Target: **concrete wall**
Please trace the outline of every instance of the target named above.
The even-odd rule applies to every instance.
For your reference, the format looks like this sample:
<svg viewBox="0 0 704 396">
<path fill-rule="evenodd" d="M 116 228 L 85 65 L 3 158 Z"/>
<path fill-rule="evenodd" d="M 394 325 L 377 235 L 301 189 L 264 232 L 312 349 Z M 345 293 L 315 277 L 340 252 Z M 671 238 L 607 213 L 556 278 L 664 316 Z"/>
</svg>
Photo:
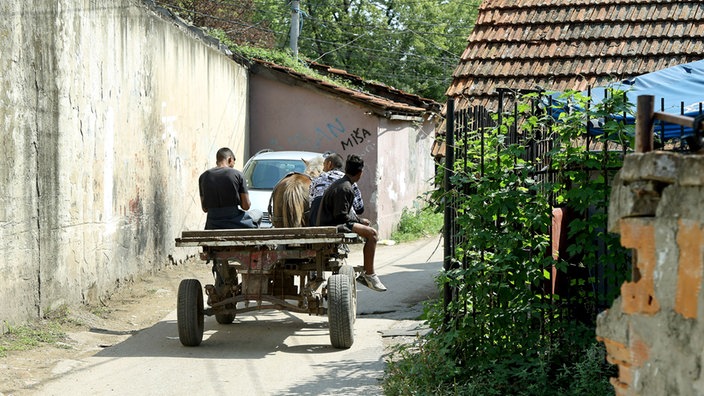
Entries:
<svg viewBox="0 0 704 396">
<path fill-rule="evenodd" d="M 306 85 L 277 80 L 275 76 L 264 74 L 252 74 L 250 82 L 250 141 L 251 155 L 264 148 L 276 150 L 301 150 L 318 152 L 333 151 L 340 153 L 345 159 L 348 154 L 357 154 L 365 159 L 365 172 L 359 184 L 365 203 L 364 216 L 377 225 L 381 238 L 388 238 L 398 222 L 403 208 L 412 206 L 415 198 L 432 187 L 430 181 L 434 173 L 434 167 L 430 152 L 433 140 L 431 122 L 392 121 L 371 113 L 370 109 L 360 104 Z"/>
<path fill-rule="evenodd" d="M 605 344 L 610 362 L 619 366 L 619 376 L 611 380 L 617 395 L 704 395 L 704 336 L 704 294 L 702 290 L 704 270 L 704 156 L 657 152 L 643 154 L 632 154 L 626 157 L 624 164 L 613 184 L 609 213 L 610 230 L 620 233 L 622 245 L 634 250 L 634 279 L 622 285 L 621 294 L 610 309 L 599 315 L 597 323 L 597 338 Z"/>
<path fill-rule="evenodd" d="M 435 164 L 430 152 L 434 139 L 434 126 L 431 122 L 415 123 L 382 119 L 378 142 L 378 164 L 376 172 L 378 181 L 375 199 L 377 203 L 379 228 L 381 235 L 388 237 L 397 227 L 404 208 L 413 208 L 420 204 L 417 198 L 433 188 L 433 178 L 435 174 Z"/>
<path fill-rule="evenodd" d="M 139 0 L 115 0 L 107 2 L 88 0 L 5 0 L 0 3 L 0 53 L 0 123 L 3 154 L 0 158 L 0 302 L 0 322 L 15 322 L 42 315 L 44 311 L 65 303 L 94 302 L 140 272 L 149 272 L 194 253 L 174 248 L 174 239 L 184 229 L 202 228 L 205 218 L 198 203 L 197 176 L 214 163 L 215 150 L 227 144 L 242 158 L 247 149 L 244 143 L 247 125 L 247 71 L 214 46 L 206 43 L 196 31 L 190 31 Z"/>
</svg>

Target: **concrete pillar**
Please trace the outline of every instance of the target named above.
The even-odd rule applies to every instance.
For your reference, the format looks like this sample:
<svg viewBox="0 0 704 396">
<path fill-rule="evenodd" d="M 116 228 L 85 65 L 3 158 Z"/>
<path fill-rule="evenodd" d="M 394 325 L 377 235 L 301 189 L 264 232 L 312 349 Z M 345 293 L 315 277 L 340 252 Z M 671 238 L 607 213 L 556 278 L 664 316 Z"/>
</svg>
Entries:
<svg viewBox="0 0 704 396">
<path fill-rule="evenodd" d="M 620 297 L 616 299 L 610 309 L 601 313 L 597 321 L 597 339 L 606 345 L 608 362 L 618 365 L 619 376 L 611 379 L 617 395 L 699 395 L 704 394 L 704 322 L 704 297 L 701 291 L 704 271 L 704 156 L 661 152 L 629 154 L 614 182 L 609 211 L 609 226 L 611 231 L 620 233 L 623 246 L 633 249 L 633 279 L 622 285 Z"/>
</svg>

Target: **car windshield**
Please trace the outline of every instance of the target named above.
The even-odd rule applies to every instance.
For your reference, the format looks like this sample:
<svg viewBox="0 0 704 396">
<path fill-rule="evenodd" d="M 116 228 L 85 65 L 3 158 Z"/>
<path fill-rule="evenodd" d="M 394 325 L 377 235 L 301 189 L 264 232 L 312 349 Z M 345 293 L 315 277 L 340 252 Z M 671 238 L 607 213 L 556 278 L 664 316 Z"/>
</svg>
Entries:
<svg viewBox="0 0 704 396">
<path fill-rule="evenodd" d="M 297 160 L 272 159 L 268 160 L 257 160 L 252 162 L 251 165 L 244 170 L 244 175 L 249 189 L 272 189 L 278 182 L 282 178 L 290 172 L 299 172 L 303 173 L 305 170 L 305 165 L 301 159 Z"/>
</svg>

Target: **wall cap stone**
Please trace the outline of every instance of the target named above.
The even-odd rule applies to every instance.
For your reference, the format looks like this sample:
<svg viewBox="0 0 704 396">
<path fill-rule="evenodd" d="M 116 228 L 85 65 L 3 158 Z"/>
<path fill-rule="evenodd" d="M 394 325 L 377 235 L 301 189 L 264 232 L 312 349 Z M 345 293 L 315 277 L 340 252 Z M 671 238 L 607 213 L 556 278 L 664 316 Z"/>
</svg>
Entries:
<svg viewBox="0 0 704 396">
<path fill-rule="evenodd" d="M 631 153 L 625 156 L 621 174 L 622 180 L 627 182 L 642 181 L 656 181 L 671 184 L 677 183 L 684 186 L 704 186 L 704 155 L 688 154 L 684 154 L 673 152 L 654 151 L 646 153 Z"/>
</svg>

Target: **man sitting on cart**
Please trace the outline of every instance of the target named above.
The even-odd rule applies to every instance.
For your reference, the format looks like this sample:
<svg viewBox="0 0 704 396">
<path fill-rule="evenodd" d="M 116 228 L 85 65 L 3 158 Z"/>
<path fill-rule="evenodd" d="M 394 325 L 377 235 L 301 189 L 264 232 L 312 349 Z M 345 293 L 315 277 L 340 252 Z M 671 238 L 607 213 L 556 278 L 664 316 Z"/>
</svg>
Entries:
<svg viewBox="0 0 704 396">
<path fill-rule="evenodd" d="M 364 271 L 358 278 L 361 283 L 376 291 L 386 291 L 386 288 L 375 273 L 374 266 L 374 259 L 378 236 L 376 230 L 369 226 L 370 220 L 358 217 L 353 208 L 355 195 L 353 185 L 360 180 L 364 165 L 363 158 L 353 154 L 348 156 L 345 165 L 345 175 L 331 184 L 325 191 L 318 210 L 317 225 L 322 226 L 336 226 L 339 232 L 353 232 L 365 239 L 363 251 Z"/>
<path fill-rule="evenodd" d="M 345 175 L 343 170 L 344 164 L 344 160 L 340 154 L 332 152 L 324 154 L 325 158 L 323 164 L 323 173 L 319 176 L 311 181 L 309 189 L 309 195 L 311 200 L 310 211 L 309 224 L 313 226 L 317 223 L 317 216 L 323 194 L 332 183 Z M 358 216 L 364 213 L 364 202 L 360 191 L 356 183 L 353 186 L 355 197 L 353 204 L 353 209 Z"/>
<path fill-rule="evenodd" d="M 217 151 L 216 158 L 216 167 L 207 170 L 200 175 L 199 182 L 200 199 L 203 211 L 207 213 L 205 230 L 218 229 L 258 228 L 262 217 L 262 212 L 256 209 L 250 209 L 251 204 L 246 184 L 242 173 L 234 168 L 236 159 L 231 149 L 224 147 Z"/>
</svg>

